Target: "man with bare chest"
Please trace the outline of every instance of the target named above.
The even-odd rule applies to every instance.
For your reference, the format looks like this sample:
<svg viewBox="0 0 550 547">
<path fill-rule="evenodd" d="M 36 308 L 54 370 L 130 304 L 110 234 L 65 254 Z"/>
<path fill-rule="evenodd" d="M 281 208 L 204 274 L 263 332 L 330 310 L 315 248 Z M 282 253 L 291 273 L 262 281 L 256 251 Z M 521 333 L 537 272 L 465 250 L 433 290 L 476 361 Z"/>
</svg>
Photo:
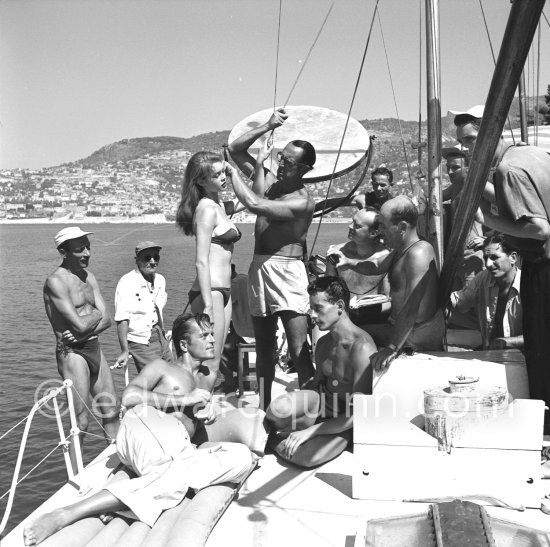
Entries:
<svg viewBox="0 0 550 547">
<path fill-rule="evenodd" d="M 147 364 L 125 389 L 122 401 L 127 410 L 119 429 L 116 440 L 117 453 L 121 461 L 138 476 L 110 482 L 103 489 L 74 504 L 43 515 L 24 529 L 25 545 L 36 545 L 59 530 L 81 519 L 102 513 L 132 511 L 130 516 L 152 527 L 163 511 L 174 507 L 182 501 L 189 489 L 200 490 L 210 485 L 228 482 L 240 482 L 250 471 L 254 460 L 248 447 L 238 441 L 236 433 L 231 441 L 204 443 L 198 449 L 190 442 L 198 421 L 212 422 L 215 417 L 209 408 L 210 391 L 203 388 L 203 363 L 214 356 L 213 327 L 207 314 L 187 314 L 178 316 L 173 325 L 173 341 L 177 356 L 176 364 L 158 359 Z"/>
<path fill-rule="evenodd" d="M 144 367 L 136 378 L 132 380 L 124 392 L 122 400 L 123 406 L 130 410 L 137 406 L 148 407 L 165 414 L 170 414 L 183 424 L 194 444 L 199 445 L 207 441 L 214 442 L 226 441 L 243 443 L 258 455 L 263 455 L 267 434 L 264 424 L 265 413 L 258 408 L 241 408 L 217 413 L 211 401 L 211 395 L 208 382 L 208 367 L 203 363 L 210 358 L 214 350 L 213 326 L 207 314 L 188 314 L 179 315 L 174 322 L 172 330 L 172 339 L 177 357 L 176 363 L 169 363 L 161 359 L 154 360 Z"/>
<path fill-rule="evenodd" d="M 247 151 L 257 139 L 281 126 L 288 117 L 283 108 L 274 111 L 268 122 L 248 131 L 230 144 L 229 149 L 232 158 L 243 172 L 254 179 L 251 189 L 237 177 L 233 177 L 233 187 L 239 201 L 250 211 L 256 214 L 254 258 L 249 270 L 249 300 L 256 341 L 257 363 L 257 374 L 260 386 L 260 407 L 266 409 L 271 399 L 271 389 L 274 378 L 277 322 L 281 318 L 286 334 L 291 358 L 296 367 L 300 386 L 307 381 L 314 373 L 307 341 L 307 314 L 309 303 L 307 292 L 307 274 L 303 261 L 307 232 L 311 222 L 315 204 L 304 185 L 303 176 L 312 169 L 316 159 L 315 150 L 309 142 L 300 140 L 291 141 L 277 156 L 279 163 L 276 174 L 264 168 L 263 164 L 271 150 L 266 143 L 255 161 Z"/>
<path fill-rule="evenodd" d="M 273 400 L 267 411 L 267 417 L 275 433 L 270 444 L 280 457 L 295 464 L 305 467 L 317 466 L 338 456 L 350 442 L 353 421 L 351 400 L 354 393 L 372 394 L 372 368 L 370 364 L 371 355 L 376 352 L 376 347 L 370 335 L 352 323 L 348 315 L 350 293 L 345 282 L 340 277 L 325 276 L 309 284 L 308 290 L 310 297 L 310 316 L 320 329 L 329 331 L 318 342 L 316 348 L 316 375 L 298 391 L 287 393 Z"/>
<path fill-rule="evenodd" d="M 416 227 L 418 216 L 418 210 L 412 201 L 405 196 L 399 196 L 384 203 L 379 213 L 380 231 L 386 244 L 392 251 L 378 267 L 370 263 L 349 258 L 339 253 L 339 264 L 348 264 L 367 275 L 378 274 L 388 272 L 391 296 L 391 314 L 387 323 L 364 326 L 381 349 L 370 359 L 375 370 L 385 370 L 403 347 L 415 350 L 435 351 L 442 349 L 445 325 L 442 311 L 438 309 L 437 298 L 438 275 L 433 248 L 430 243 L 419 238 Z"/>
<path fill-rule="evenodd" d="M 389 282 L 386 274 L 374 275 L 365 275 L 355 267 L 345 264 L 340 267 L 339 258 L 341 254 L 349 259 L 372 262 L 374 266 L 378 266 L 389 255 L 389 250 L 381 243 L 379 233 L 379 216 L 377 211 L 361 209 L 353 217 L 349 227 L 348 242 L 330 246 L 326 254 L 327 258 L 326 275 L 335 275 L 344 279 L 350 291 L 350 318 L 355 325 L 363 325 L 367 323 L 378 323 L 384 320 L 389 303 L 383 305 L 361 307 L 356 305 L 357 301 L 366 296 L 379 294 L 388 296 L 390 291 Z"/>
<path fill-rule="evenodd" d="M 64 261 L 46 280 L 43 291 L 45 308 L 56 338 L 56 354 L 58 370 L 62 378 L 71 380 L 78 396 L 73 397 L 78 426 L 81 431 L 87 432 L 89 418 L 85 403 L 91 394 L 94 399 L 94 408 L 100 410 L 106 439 L 114 439 L 118 428 L 118 411 L 114 386 L 110 370 L 100 347 L 98 335 L 110 326 L 111 320 L 108 313 L 95 276 L 88 269 L 91 250 L 88 236 L 92 232 L 83 232 L 79 227 L 68 227 L 59 231 L 55 237 L 55 244 Z M 70 444 L 71 460 L 76 471 L 74 443 Z"/>
<path fill-rule="evenodd" d="M 388 367 L 401 348 L 408 347 L 414 350 L 443 350 L 444 317 L 437 304 L 438 275 L 433 248 L 430 243 L 419 238 L 416 227 L 419 212 L 413 202 L 405 196 L 399 196 L 386 202 L 380 209 L 380 229 L 386 244 L 393 251 L 382 266 L 389 274 L 391 297 L 391 314 L 387 325 L 373 325 L 366 328 L 377 343 L 383 347 L 372 357 L 372 363 L 375 370 L 382 370 Z"/>
</svg>

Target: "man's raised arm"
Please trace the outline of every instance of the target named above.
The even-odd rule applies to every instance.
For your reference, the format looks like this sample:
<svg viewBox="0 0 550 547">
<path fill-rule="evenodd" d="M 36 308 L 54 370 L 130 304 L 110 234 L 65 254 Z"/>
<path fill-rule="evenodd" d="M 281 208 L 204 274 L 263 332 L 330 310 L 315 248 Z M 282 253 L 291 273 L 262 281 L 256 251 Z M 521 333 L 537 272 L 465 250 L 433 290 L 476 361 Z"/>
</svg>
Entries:
<svg viewBox="0 0 550 547">
<path fill-rule="evenodd" d="M 251 212 L 271 219 L 282 220 L 291 220 L 299 218 L 307 218 L 312 215 L 314 207 L 314 200 L 308 195 L 297 196 L 282 200 L 270 200 L 257 195 L 242 180 L 232 167 L 226 171 L 231 178 L 235 193 L 240 202 Z"/>
<path fill-rule="evenodd" d="M 283 108 L 277 108 L 266 123 L 260 125 L 245 133 L 233 141 L 229 146 L 229 152 L 233 160 L 244 174 L 250 177 L 253 174 L 256 162 L 253 157 L 249 154 L 248 150 L 253 143 L 261 136 L 268 132 L 280 127 L 288 117 Z"/>
</svg>

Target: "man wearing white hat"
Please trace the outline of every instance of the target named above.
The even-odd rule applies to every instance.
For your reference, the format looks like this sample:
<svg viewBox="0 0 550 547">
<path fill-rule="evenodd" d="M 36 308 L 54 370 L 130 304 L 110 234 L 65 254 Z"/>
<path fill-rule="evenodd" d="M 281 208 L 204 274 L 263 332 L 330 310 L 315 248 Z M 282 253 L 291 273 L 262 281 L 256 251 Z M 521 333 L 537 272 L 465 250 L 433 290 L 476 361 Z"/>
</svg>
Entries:
<svg viewBox="0 0 550 547">
<path fill-rule="evenodd" d="M 120 346 L 122 351 L 117 360 L 117 364 L 125 365 L 132 354 L 138 373 L 147 363 L 160 358 L 168 362 L 172 362 L 173 358 L 163 327 L 163 320 L 162 311 L 167 301 L 166 286 L 165 278 L 157 272 L 160 259 L 161 246 L 151 241 L 142 241 L 135 247 L 135 256 L 136 268 L 123 276 L 117 284 L 115 296 L 115 318 Z"/>
<path fill-rule="evenodd" d="M 94 399 L 94 406 L 101 414 L 106 437 L 110 440 L 115 439 L 118 428 L 118 409 L 113 381 L 110 370 L 100 347 L 98 335 L 112 324 L 96 279 L 92 272 L 87 269 L 90 257 L 90 243 L 88 237 L 92 232 L 84 232 L 78 227 L 68 227 L 59 231 L 54 238 L 56 247 L 63 258 L 62 264 L 46 279 L 43 292 L 46 311 L 56 337 L 56 358 L 59 372 L 63 379 L 70 379 L 79 396 L 73 397 L 78 426 L 81 431 L 87 432 L 89 417 L 86 406 L 90 392 Z M 73 467 L 76 471 L 74 443 L 70 443 L 70 450 Z"/>
<path fill-rule="evenodd" d="M 483 199 L 475 219 L 489 227 L 505 234 L 507 243 L 520 251 L 522 258 L 522 272 L 520 292 L 524 308 L 523 321 L 524 347 L 531 398 L 544 400 L 550 407 L 550 338 L 548 334 L 550 330 L 550 155 L 537 147 L 521 145 L 508 145 L 500 138 L 493 160 L 493 181 L 498 214 L 491 210 L 489 203 Z M 476 144 L 484 108 L 477 106 L 465 112 L 450 112 L 455 115 L 454 123 L 457 127 L 457 139 L 471 154 Z M 550 415 L 547 411 L 545 418 L 545 434 L 550 434 Z"/>
</svg>

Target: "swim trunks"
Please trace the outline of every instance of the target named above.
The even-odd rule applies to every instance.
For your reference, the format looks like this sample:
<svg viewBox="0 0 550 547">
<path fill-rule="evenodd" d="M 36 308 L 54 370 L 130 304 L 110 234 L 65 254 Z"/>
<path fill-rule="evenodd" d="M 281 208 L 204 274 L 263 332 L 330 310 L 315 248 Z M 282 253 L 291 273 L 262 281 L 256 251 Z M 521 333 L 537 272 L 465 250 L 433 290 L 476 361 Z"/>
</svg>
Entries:
<svg viewBox="0 0 550 547">
<path fill-rule="evenodd" d="M 227 305 L 231 296 L 231 288 L 217 287 L 211 287 L 211 292 L 219 292 L 222 294 L 224 307 Z M 188 291 L 188 296 L 189 304 L 191 304 L 197 297 L 201 296 L 201 290 L 192 290 Z"/>
<path fill-rule="evenodd" d="M 266 317 L 278 312 L 287 310 L 302 314 L 307 314 L 309 307 L 309 297 L 307 292 L 308 280 L 305 266 L 301 259 L 288 257 L 265 255 L 254 255 L 249 271 L 249 280 L 248 291 L 250 312 L 252 316 Z"/>
<path fill-rule="evenodd" d="M 249 470 L 252 463 L 252 457 L 249 449 L 245 445 L 237 443 L 217 443 L 209 448 L 197 449 L 192 445 L 186 428 L 175 415 L 165 413 L 150 406 L 138 405 L 126 413 L 121 423 L 116 440 L 117 450 L 120 460 L 137 474 L 138 478 L 126 479 L 108 483 L 104 488 L 110 492 L 130 509 L 130 517 L 137 519 L 152 527 L 162 512 L 179 504 L 190 488 L 197 490 L 213 484 L 228 482 L 240 482 Z"/>
<path fill-rule="evenodd" d="M 69 353 L 74 353 L 84 358 L 88 365 L 91 375 L 96 376 L 99 372 L 101 364 L 101 349 L 98 337 L 94 337 L 84 341 L 70 345 L 65 344 L 63 341 L 59 340 L 56 347 L 56 357 L 67 357 Z"/>
</svg>

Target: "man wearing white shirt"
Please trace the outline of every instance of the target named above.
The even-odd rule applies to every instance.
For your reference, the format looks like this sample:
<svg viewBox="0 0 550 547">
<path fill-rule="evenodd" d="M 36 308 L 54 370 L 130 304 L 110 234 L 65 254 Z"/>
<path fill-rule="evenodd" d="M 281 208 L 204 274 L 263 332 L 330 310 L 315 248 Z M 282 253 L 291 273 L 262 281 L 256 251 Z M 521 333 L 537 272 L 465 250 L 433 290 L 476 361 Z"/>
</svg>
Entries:
<svg viewBox="0 0 550 547">
<path fill-rule="evenodd" d="M 137 268 L 124 275 L 118 282 L 115 297 L 115 318 L 120 346 L 122 351 L 116 362 L 120 365 L 125 365 L 132 354 L 138 372 L 147 364 L 153 360 L 159 358 L 169 362 L 174 360 L 164 332 L 162 312 L 167 300 L 165 277 L 157 273 L 160 257 L 161 246 L 151 241 L 142 241 L 135 247 Z"/>
</svg>

